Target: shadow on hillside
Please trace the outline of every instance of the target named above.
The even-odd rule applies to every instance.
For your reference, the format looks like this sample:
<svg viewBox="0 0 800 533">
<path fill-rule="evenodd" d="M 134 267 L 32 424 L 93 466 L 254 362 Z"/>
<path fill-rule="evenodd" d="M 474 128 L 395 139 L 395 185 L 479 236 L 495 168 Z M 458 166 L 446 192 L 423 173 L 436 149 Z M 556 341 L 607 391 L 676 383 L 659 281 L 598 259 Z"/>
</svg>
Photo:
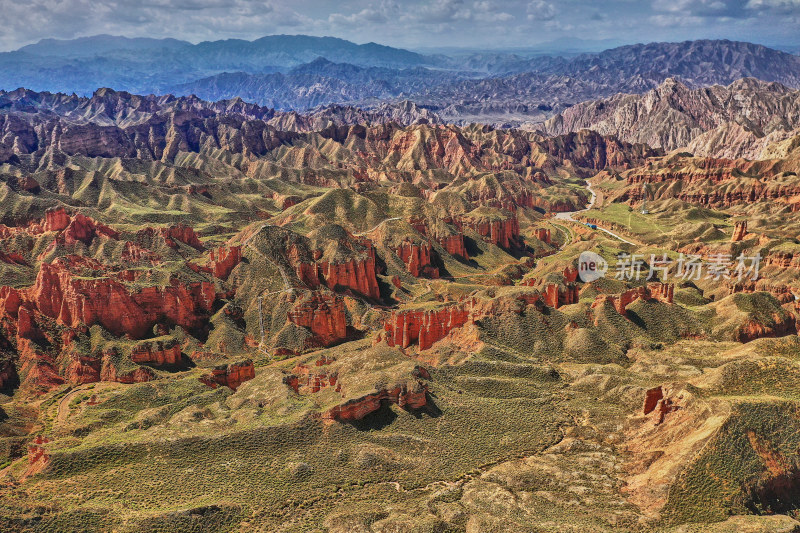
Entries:
<svg viewBox="0 0 800 533">
<path fill-rule="evenodd" d="M 391 407 L 391 403 L 387 400 L 382 400 L 379 409 L 367 415 L 360 420 L 354 421 L 351 424 L 360 431 L 380 430 L 390 425 L 396 419 L 398 415 Z"/>
</svg>

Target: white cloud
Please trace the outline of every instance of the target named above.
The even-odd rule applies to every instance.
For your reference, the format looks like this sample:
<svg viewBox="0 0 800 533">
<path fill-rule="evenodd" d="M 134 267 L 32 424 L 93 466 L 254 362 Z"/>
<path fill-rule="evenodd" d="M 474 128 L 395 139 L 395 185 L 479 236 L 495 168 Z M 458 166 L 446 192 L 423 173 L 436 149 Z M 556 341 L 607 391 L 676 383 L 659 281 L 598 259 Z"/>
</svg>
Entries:
<svg viewBox="0 0 800 533">
<path fill-rule="evenodd" d="M 551 3 L 544 0 L 532 0 L 527 7 L 528 20 L 545 21 L 549 21 L 554 19 L 558 13 L 557 9 Z"/>
</svg>

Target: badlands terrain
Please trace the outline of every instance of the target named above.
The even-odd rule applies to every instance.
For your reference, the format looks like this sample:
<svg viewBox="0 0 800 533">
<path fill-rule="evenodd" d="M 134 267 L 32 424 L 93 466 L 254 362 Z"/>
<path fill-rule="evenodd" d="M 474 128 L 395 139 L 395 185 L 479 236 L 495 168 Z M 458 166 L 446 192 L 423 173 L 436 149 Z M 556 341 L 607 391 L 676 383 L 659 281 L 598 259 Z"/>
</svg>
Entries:
<svg viewBox="0 0 800 533">
<path fill-rule="evenodd" d="M 194 96 L 142 96 L 102 88 L 87 96 L 19 90 L 0 92 L 0 523 L 1 531 L 662 532 L 790 532 L 800 530 L 800 341 L 798 337 L 800 274 L 800 106 L 793 76 L 779 69 L 787 85 L 738 76 L 738 70 L 716 86 L 702 88 L 667 77 L 641 91 L 571 106 L 532 130 L 451 124 L 426 106 L 395 100 L 367 110 L 339 105 L 302 113 L 274 110 L 237 99 L 209 102 Z M 760 256 L 759 279 L 722 276 L 685 279 L 659 271 L 650 279 L 616 279 L 622 253 L 641 255 L 646 273 L 656 258 Z M 577 270 L 581 252 L 597 253 L 610 264 L 606 277 L 584 283 Z"/>
</svg>

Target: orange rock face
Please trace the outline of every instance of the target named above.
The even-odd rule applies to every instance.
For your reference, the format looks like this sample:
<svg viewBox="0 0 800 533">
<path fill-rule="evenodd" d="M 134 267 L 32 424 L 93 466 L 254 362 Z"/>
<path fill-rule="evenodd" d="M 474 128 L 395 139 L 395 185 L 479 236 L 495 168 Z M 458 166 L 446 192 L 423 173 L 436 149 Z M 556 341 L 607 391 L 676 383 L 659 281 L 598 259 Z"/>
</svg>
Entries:
<svg viewBox="0 0 800 533">
<path fill-rule="evenodd" d="M 404 383 L 398 384 L 349 401 L 335 407 L 325 413 L 324 418 L 345 422 L 356 421 L 379 409 L 382 401 L 387 401 L 405 409 L 419 409 L 427 405 L 428 385 L 418 381 L 412 384 Z"/>
<path fill-rule="evenodd" d="M 537 228 L 535 231 L 536 238 L 543 242 L 548 244 L 552 244 L 551 233 L 550 229 L 546 228 Z"/>
<path fill-rule="evenodd" d="M 43 231 L 62 231 L 69 225 L 71 220 L 69 215 L 63 207 L 60 208 L 52 209 L 45 212 L 45 220 L 43 226 Z"/>
<path fill-rule="evenodd" d="M 136 293 L 131 293 L 127 287 L 113 277 L 89 279 L 77 279 L 72 271 L 78 267 L 87 267 L 96 272 L 103 272 L 103 267 L 95 261 L 77 256 L 56 259 L 52 264 L 42 264 L 34 286 L 25 291 L 25 299 L 33 303 L 38 312 L 70 327 L 99 324 L 118 336 L 127 335 L 133 338 L 141 338 L 158 322 L 165 321 L 192 330 L 202 327 L 209 314 L 216 296 L 213 284 L 206 282 L 184 285 L 174 281 L 167 287 L 147 287 Z"/>
<path fill-rule="evenodd" d="M 241 246 L 223 246 L 211 251 L 211 258 L 213 273 L 214 276 L 220 279 L 227 279 L 231 272 L 242 260 L 242 251 Z"/>
<path fill-rule="evenodd" d="M 662 388 L 663 387 L 660 386 L 647 390 L 644 404 L 643 409 L 643 414 L 647 415 L 653 411 L 656 407 L 659 401 L 663 398 L 663 393 Z"/>
<path fill-rule="evenodd" d="M 736 222 L 734 230 L 732 237 L 732 242 L 737 242 L 743 240 L 747 233 L 747 221 L 740 221 Z"/>
<path fill-rule="evenodd" d="M 461 257 L 469 261 L 469 256 L 465 247 L 463 234 L 459 234 L 451 235 L 439 239 L 438 241 L 450 255 Z"/>
<path fill-rule="evenodd" d="M 196 272 L 205 272 L 211 274 L 215 277 L 220 279 L 227 280 L 231 272 L 242 261 L 242 250 L 241 246 L 221 246 L 210 251 L 208 264 L 202 265 L 190 262 L 186 264 Z"/>
<path fill-rule="evenodd" d="M 674 290 L 674 284 L 662 283 L 651 283 L 646 286 L 630 289 L 618 295 L 598 295 L 592 305 L 593 309 L 603 305 L 607 301 L 611 303 L 619 314 L 625 315 L 627 306 L 637 299 L 651 300 L 655 300 L 670 304 L 673 304 Z"/>
<path fill-rule="evenodd" d="M 348 288 L 374 299 L 381 298 L 376 276 L 374 250 L 370 249 L 370 253 L 368 257 L 361 261 L 354 259 L 343 263 L 333 264 L 326 262 L 319 263 L 320 280 L 329 288 L 343 287 Z"/>
<path fill-rule="evenodd" d="M 165 228 L 161 228 L 158 230 L 165 240 L 168 246 L 172 248 L 177 248 L 177 243 L 174 241 L 179 241 L 200 251 L 205 249 L 198 237 L 193 228 L 184 224 L 180 223 Z"/>
<path fill-rule="evenodd" d="M 7 238 L 17 234 L 24 233 L 35 236 L 48 232 L 58 232 L 55 242 L 50 245 L 54 247 L 58 244 L 74 245 L 79 242 L 89 246 L 97 236 L 102 236 L 113 239 L 119 239 L 119 232 L 80 213 L 71 216 L 63 207 L 47 210 L 43 220 L 35 221 L 24 227 L 10 227 L 0 224 L 0 238 Z"/>
<path fill-rule="evenodd" d="M 81 242 L 87 245 L 91 244 L 95 237 L 99 235 L 115 239 L 119 239 L 119 233 L 109 227 L 99 223 L 90 218 L 78 213 L 72 217 L 71 221 L 62 234 L 65 244 L 74 244 L 77 242 Z"/>
<path fill-rule="evenodd" d="M 544 302 L 549 306 L 557 309 L 563 305 L 569 305 L 578 303 L 579 299 L 579 287 L 570 282 L 563 284 L 550 283 L 544 286 Z"/>
<path fill-rule="evenodd" d="M 41 265 L 34 285 L 23 290 L 0 286 L 0 325 L 6 338 L 11 339 L 17 355 L 16 362 L 21 388 L 31 392 L 44 392 L 67 382 L 78 384 L 104 380 L 131 383 L 153 379 L 156 375 L 149 369 L 140 368 L 120 373 L 112 361 L 120 358 L 77 353 L 71 343 L 78 334 L 85 334 L 88 326 L 99 324 L 114 335 L 137 339 L 147 338 L 157 323 L 165 329 L 174 324 L 202 336 L 205 332 L 216 295 L 213 283 L 206 282 L 182 283 L 173 278 L 166 286 L 145 287 L 138 290 L 125 283 L 135 280 L 141 271 L 112 270 L 95 260 L 81 256 L 69 255 Z M 167 344 L 150 343 L 134 348 L 131 358 L 134 363 L 175 364 L 181 361 L 181 349 L 177 343 Z M 60 335 L 53 335 L 53 324 L 60 326 Z"/>
<path fill-rule="evenodd" d="M 284 378 L 284 382 L 298 394 L 310 394 L 318 392 L 322 389 L 328 387 L 334 387 L 337 392 L 341 391 L 341 386 L 338 382 L 338 373 L 321 370 L 316 370 L 329 364 L 334 361 L 323 357 L 315 361 L 314 367 L 310 367 L 304 364 L 298 364 L 292 369 L 292 373 Z"/>
<path fill-rule="evenodd" d="M 133 362 L 141 364 L 146 363 L 158 365 L 164 365 L 169 364 L 174 365 L 180 363 L 182 358 L 180 345 L 177 341 L 174 340 L 165 342 L 161 341 L 153 342 L 147 342 L 136 346 L 132 349 L 131 358 Z"/>
<path fill-rule="evenodd" d="M 299 261 L 300 254 L 296 246 L 288 250 L 289 261 L 293 266 L 298 277 L 307 286 L 313 290 L 323 285 L 333 290 L 337 289 L 349 289 L 376 300 L 380 299 L 380 292 L 376 275 L 376 263 L 375 252 L 370 241 L 364 239 L 359 243 L 365 246 L 366 252 L 343 261 L 333 263 L 321 260 L 322 252 L 317 250 L 313 255 L 314 262 Z"/>
<path fill-rule="evenodd" d="M 744 343 L 760 338 L 767 338 L 780 337 L 797 333 L 797 325 L 794 315 L 789 314 L 785 318 L 777 315 L 773 316 L 774 325 L 767 325 L 754 320 L 749 322 L 741 327 L 735 334 L 735 340 Z"/>
<path fill-rule="evenodd" d="M 216 388 L 221 385 L 226 386 L 234 390 L 236 390 L 241 384 L 254 378 L 255 376 L 253 361 L 248 359 L 248 360 L 238 362 L 228 365 L 221 365 L 213 368 L 211 373 L 200 378 L 201 381 L 212 388 Z"/>
<path fill-rule="evenodd" d="M 499 220 L 477 221 L 464 221 L 463 225 L 471 228 L 482 237 L 486 241 L 506 249 L 516 249 L 521 247 L 519 231 L 519 223 L 515 214 L 508 218 Z"/>
<path fill-rule="evenodd" d="M 397 255 L 401 258 L 409 272 L 415 277 L 420 277 L 422 276 L 435 279 L 439 278 L 439 270 L 432 265 L 432 257 L 433 251 L 432 246 L 428 243 L 418 244 L 405 240 L 396 251 Z"/>
<path fill-rule="evenodd" d="M 298 300 L 288 315 L 288 320 L 295 324 L 309 329 L 317 342 L 323 346 L 330 346 L 347 338 L 347 324 L 344 303 L 340 297 L 333 295 L 326 295 L 315 291 L 310 297 L 306 296 Z"/>
<path fill-rule="evenodd" d="M 398 346 L 405 348 L 414 343 L 418 343 L 420 350 L 425 350 L 444 337 L 452 330 L 463 326 L 472 320 L 471 313 L 471 306 L 457 304 L 434 310 L 419 311 L 415 310 L 399 311 L 394 311 L 384 325 L 387 343 L 391 346 Z"/>
</svg>

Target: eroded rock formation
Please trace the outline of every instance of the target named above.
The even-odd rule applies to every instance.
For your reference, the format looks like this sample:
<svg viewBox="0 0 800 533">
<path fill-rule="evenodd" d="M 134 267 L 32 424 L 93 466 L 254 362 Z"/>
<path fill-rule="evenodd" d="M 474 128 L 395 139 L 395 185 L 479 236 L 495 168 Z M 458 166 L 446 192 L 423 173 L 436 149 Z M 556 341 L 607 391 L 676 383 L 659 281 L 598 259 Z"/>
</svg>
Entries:
<svg viewBox="0 0 800 533">
<path fill-rule="evenodd" d="M 241 384 L 254 378 L 255 372 L 253 361 L 249 359 L 235 363 L 217 366 L 212 369 L 210 374 L 207 374 L 199 378 L 203 383 L 213 388 L 216 388 L 221 385 L 236 390 Z"/>
<path fill-rule="evenodd" d="M 317 343 L 323 346 L 330 346 L 347 338 L 347 320 L 343 301 L 339 296 L 314 292 L 302 296 L 297 299 L 288 314 L 288 320 L 295 324 L 309 329 Z"/>
<path fill-rule="evenodd" d="M 404 409 L 421 409 L 427 405 L 428 385 L 419 381 L 409 383 L 405 382 L 383 388 L 375 392 L 346 402 L 331 409 L 323 415 L 323 418 L 331 419 L 343 422 L 350 422 L 360 420 L 369 414 L 379 409 L 383 401 L 395 404 Z"/>
</svg>

